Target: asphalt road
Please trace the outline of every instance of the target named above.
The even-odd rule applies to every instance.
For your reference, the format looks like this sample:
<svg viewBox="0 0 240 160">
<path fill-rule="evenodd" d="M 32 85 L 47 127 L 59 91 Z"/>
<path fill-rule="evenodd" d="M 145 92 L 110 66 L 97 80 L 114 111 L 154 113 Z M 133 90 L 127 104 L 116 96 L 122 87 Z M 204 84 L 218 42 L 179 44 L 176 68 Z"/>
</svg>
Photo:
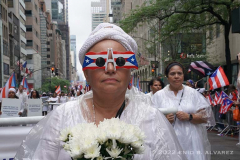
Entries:
<svg viewBox="0 0 240 160">
<path fill-rule="evenodd" d="M 209 131 L 208 133 L 208 137 L 211 144 L 211 160 L 240 160 L 240 148 L 236 146 L 239 140 L 237 135 L 233 137 L 229 136 L 219 136 L 217 135 L 218 133 L 214 131 Z"/>
</svg>

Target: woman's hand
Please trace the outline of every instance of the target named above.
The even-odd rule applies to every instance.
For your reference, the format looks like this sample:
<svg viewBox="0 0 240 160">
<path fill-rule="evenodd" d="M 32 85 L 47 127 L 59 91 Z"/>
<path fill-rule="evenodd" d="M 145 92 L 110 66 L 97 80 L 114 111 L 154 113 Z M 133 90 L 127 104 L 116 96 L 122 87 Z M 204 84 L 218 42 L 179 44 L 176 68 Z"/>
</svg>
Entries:
<svg viewBox="0 0 240 160">
<path fill-rule="evenodd" d="M 189 119 L 189 114 L 185 112 L 181 111 L 178 111 L 176 114 L 177 118 L 182 121 L 190 120 Z"/>
<path fill-rule="evenodd" d="M 174 114 L 170 113 L 171 114 L 167 114 L 166 117 L 170 123 L 173 123 L 174 121 Z"/>
</svg>

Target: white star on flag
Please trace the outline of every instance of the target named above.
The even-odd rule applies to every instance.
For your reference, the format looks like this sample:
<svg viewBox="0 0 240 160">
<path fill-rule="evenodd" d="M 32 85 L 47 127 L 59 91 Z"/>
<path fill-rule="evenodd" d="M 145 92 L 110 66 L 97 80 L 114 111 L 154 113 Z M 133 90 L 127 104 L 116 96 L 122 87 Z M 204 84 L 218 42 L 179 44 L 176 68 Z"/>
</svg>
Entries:
<svg viewBox="0 0 240 160">
<path fill-rule="evenodd" d="M 132 57 L 131 61 L 133 62 L 134 60 Z"/>
<path fill-rule="evenodd" d="M 89 60 L 87 58 L 86 63 L 89 63 Z"/>
</svg>

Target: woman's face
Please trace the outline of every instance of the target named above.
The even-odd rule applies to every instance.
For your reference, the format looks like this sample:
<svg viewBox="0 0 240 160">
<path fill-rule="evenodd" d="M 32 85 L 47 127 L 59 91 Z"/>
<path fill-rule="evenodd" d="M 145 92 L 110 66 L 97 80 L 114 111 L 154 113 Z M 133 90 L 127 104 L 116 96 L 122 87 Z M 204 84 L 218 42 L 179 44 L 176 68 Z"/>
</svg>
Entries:
<svg viewBox="0 0 240 160">
<path fill-rule="evenodd" d="M 187 81 L 186 84 L 187 86 L 192 87 L 193 87 L 191 83 Z"/>
<path fill-rule="evenodd" d="M 33 91 L 32 93 L 32 97 L 35 98 L 36 98 L 37 94 L 36 91 Z"/>
<path fill-rule="evenodd" d="M 53 95 L 54 98 L 58 96 L 57 95 L 55 92 Z"/>
<path fill-rule="evenodd" d="M 130 75 L 130 69 L 120 68 L 115 71 L 113 63 L 108 63 L 107 66 L 107 70 L 105 71 L 104 69 L 86 70 L 84 72 L 87 82 L 89 82 L 93 91 L 100 93 L 113 93 L 117 92 L 122 93 L 120 92 L 125 92 L 129 83 L 131 78 Z M 98 52 L 107 51 L 108 48 L 112 48 L 114 52 L 115 51 L 125 52 L 126 50 L 121 44 L 113 40 L 103 40 L 93 46 L 89 51 L 94 52 Z M 110 53 L 108 59 L 112 59 L 112 55 Z"/>
<path fill-rule="evenodd" d="M 11 91 L 9 91 L 8 98 L 15 98 L 15 92 Z"/>
<path fill-rule="evenodd" d="M 181 67 L 177 65 L 176 65 L 174 66 L 170 69 L 170 70 L 168 74 L 168 79 L 169 83 L 172 87 L 177 88 L 181 86 L 183 82 L 184 78 L 184 76 L 183 71 Z"/>
<path fill-rule="evenodd" d="M 150 86 L 153 93 L 154 94 L 158 91 L 162 89 L 162 86 L 160 82 L 156 80 L 154 81 L 152 86 Z"/>
</svg>

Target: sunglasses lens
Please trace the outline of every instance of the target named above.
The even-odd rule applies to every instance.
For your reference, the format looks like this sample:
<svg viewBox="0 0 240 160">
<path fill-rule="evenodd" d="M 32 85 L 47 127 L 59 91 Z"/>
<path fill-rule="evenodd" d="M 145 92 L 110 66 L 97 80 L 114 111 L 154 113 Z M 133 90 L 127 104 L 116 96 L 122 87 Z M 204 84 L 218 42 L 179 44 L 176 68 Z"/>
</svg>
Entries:
<svg viewBox="0 0 240 160">
<path fill-rule="evenodd" d="M 125 64 L 125 59 L 122 57 L 118 57 L 116 60 L 116 64 L 119 66 L 124 66 Z"/>
<path fill-rule="evenodd" d="M 96 60 L 96 65 L 99 67 L 103 67 L 105 65 L 105 61 L 104 58 L 100 57 L 99 56 Z"/>
</svg>

